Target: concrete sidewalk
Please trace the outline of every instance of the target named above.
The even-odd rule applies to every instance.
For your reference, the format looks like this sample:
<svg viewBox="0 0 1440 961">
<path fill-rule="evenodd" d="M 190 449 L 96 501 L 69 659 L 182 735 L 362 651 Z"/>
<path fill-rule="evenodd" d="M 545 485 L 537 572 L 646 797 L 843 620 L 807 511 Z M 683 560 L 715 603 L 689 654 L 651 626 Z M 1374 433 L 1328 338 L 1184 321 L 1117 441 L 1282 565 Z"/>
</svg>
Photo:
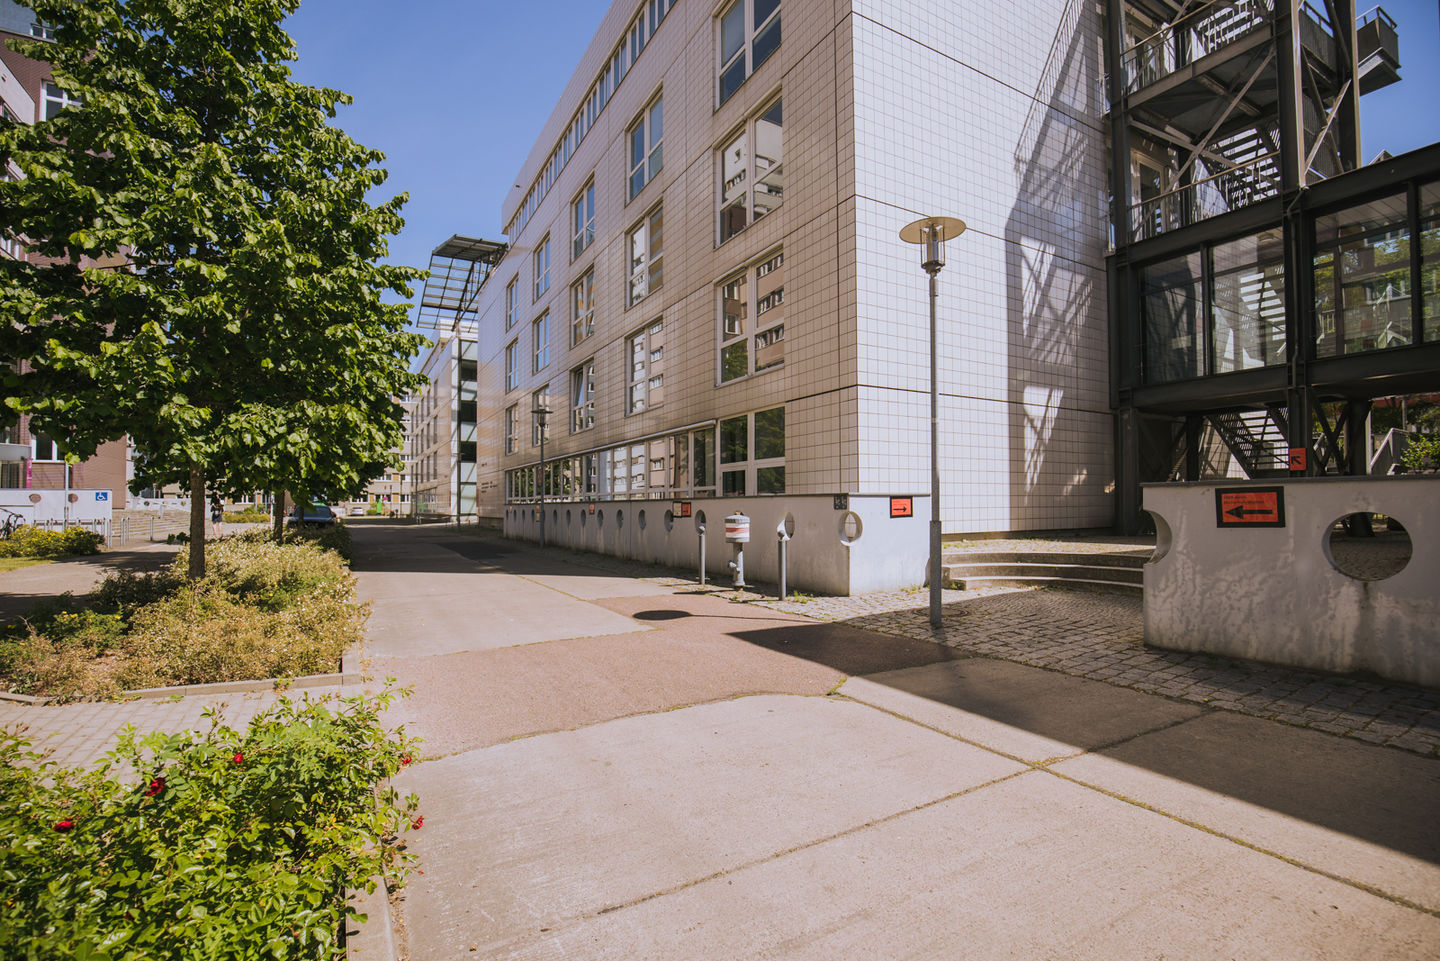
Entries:
<svg viewBox="0 0 1440 961">
<path fill-rule="evenodd" d="M 726 600 L 663 577 L 639 583 L 592 559 L 452 532 L 356 530 L 357 568 L 376 613 L 369 667 L 418 689 L 392 716 L 428 740 L 425 761 L 406 772 L 399 787 L 419 792 L 426 821 L 410 842 L 423 861 L 398 906 L 410 958 L 563 958 L 1435 958 L 1440 948 L 1440 760 L 952 647 Z M 384 556 L 458 579 L 428 595 L 450 638 L 438 642 L 397 615 L 416 595 L 393 596 Z M 533 624 L 536 606 L 555 615 L 547 630 Z"/>
</svg>

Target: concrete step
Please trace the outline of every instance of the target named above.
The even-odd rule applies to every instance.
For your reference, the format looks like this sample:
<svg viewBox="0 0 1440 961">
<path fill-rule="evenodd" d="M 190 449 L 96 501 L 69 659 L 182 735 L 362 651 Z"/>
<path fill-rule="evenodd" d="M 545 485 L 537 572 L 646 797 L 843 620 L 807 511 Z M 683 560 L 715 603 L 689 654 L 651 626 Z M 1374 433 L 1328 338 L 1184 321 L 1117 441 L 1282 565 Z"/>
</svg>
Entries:
<svg viewBox="0 0 1440 961">
<path fill-rule="evenodd" d="M 1143 591 L 1143 584 L 1117 581 L 1096 580 L 1071 576 L 1059 577 L 1036 577 L 1032 576 L 1012 577 L 1001 576 L 995 577 L 965 577 L 953 580 L 947 573 L 945 588 L 960 590 L 972 590 L 987 587 L 1034 587 L 1041 586 L 1062 587 L 1079 586 L 1098 589 L 1113 590 L 1123 593 L 1138 594 Z"/>
<path fill-rule="evenodd" d="M 1142 569 L 1090 565 L 1086 564 L 990 563 L 950 565 L 945 567 L 953 579 L 965 579 L 991 577 L 1030 578 L 1076 578 L 1112 582 L 1138 584 L 1143 583 L 1143 573 Z"/>
<path fill-rule="evenodd" d="M 942 554 L 942 564 L 948 566 L 979 564 L 1045 564 L 1134 569 L 1141 570 L 1151 554 L 1136 555 L 1121 553 L 1040 552 L 995 550 L 997 551 L 953 552 Z"/>
<path fill-rule="evenodd" d="M 943 559 L 944 584 L 955 589 L 972 589 L 990 586 L 1055 586 L 1076 585 L 1109 588 L 1130 592 L 1143 590 L 1143 567 L 1149 555 L 1108 553 L 1026 552 L 1022 551 L 986 551 L 948 554 Z"/>
</svg>

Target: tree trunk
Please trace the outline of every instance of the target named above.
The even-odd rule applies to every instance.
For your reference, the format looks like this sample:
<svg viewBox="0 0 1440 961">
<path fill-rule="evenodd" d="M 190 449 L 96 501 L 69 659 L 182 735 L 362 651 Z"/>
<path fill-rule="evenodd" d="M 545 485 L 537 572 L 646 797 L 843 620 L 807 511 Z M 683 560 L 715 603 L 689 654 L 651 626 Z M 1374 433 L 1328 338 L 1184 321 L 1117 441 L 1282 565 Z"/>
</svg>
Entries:
<svg viewBox="0 0 1440 961">
<path fill-rule="evenodd" d="M 199 580 L 205 576 L 205 523 L 206 519 L 205 480 L 203 469 L 198 466 L 192 466 L 190 473 L 190 536 L 189 575 L 192 580 Z"/>
<path fill-rule="evenodd" d="M 272 518 L 274 539 L 278 542 L 282 539 L 283 535 L 285 519 L 285 490 L 277 489 L 273 494 L 274 513 Z"/>
</svg>

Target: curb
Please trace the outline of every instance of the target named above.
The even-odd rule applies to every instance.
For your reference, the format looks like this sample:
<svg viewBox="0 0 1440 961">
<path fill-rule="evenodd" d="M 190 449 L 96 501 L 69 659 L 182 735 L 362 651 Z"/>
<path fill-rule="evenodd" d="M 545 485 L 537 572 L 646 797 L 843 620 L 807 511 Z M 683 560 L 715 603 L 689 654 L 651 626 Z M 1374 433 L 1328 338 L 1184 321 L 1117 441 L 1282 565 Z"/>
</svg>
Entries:
<svg viewBox="0 0 1440 961">
<path fill-rule="evenodd" d="M 396 961 L 398 953 L 390 912 L 388 891 L 383 878 L 378 880 L 375 891 L 368 893 L 362 888 L 347 889 L 347 901 L 368 917 L 363 923 L 347 918 L 344 925 L 344 953 L 348 961 Z"/>
<path fill-rule="evenodd" d="M 294 690 L 330 686 L 348 686 L 362 684 L 366 679 L 361 672 L 361 658 L 358 650 L 343 654 L 340 673 L 309 675 L 296 678 L 271 678 L 246 681 L 222 682 L 129 690 L 121 691 L 120 699 L 156 699 L 194 695 L 267 692 L 277 690 Z M 53 703 L 56 698 L 0 692 L 0 702 L 14 702 L 34 706 L 43 706 Z"/>
</svg>

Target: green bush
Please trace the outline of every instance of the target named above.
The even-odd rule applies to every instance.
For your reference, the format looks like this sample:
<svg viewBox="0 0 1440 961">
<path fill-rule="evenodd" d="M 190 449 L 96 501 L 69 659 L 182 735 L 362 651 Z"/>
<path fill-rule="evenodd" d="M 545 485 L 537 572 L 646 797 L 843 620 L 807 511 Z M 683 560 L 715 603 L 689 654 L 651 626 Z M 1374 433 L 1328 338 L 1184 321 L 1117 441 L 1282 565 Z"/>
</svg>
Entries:
<svg viewBox="0 0 1440 961">
<path fill-rule="evenodd" d="M 247 507 L 237 511 L 225 511 L 222 515 L 224 523 L 242 523 L 246 524 L 253 523 L 268 523 L 271 519 L 270 513 L 255 507 Z"/>
<path fill-rule="evenodd" d="M 0 540 L 0 557 L 18 557 L 45 558 L 72 555 L 91 555 L 99 553 L 104 540 L 100 534 L 81 527 L 69 527 L 61 530 L 41 529 L 26 525 L 18 528 L 5 540 Z"/>
<path fill-rule="evenodd" d="M 207 580 L 212 581 L 228 593 L 268 610 L 277 610 L 291 605 L 297 597 L 321 588 L 348 582 L 348 576 L 340 555 L 318 548 L 319 543 L 300 538 L 290 538 L 284 543 L 275 543 L 268 532 L 257 531 L 209 543 L 206 550 Z M 181 575 L 188 570 L 189 552 L 185 547 L 177 555 L 172 568 L 174 574 Z"/>
<path fill-rule="evenodd" d="M 241 731 L 226 726 L 212 713 L 209 731 L 139 736 L 127 729 L 105 763 L 91 771 L 62 768 L 31 750 L 27 739 L 0 731 L 0 941 L 7 957 L 101 959 L 106 961 L 298 959 L 341 958 L 338 933 L 346 917 L 363 920 L 344 900 L 347 886 L 374 890 L 378 877 L 402 884 L 410 858 L 398 838 L 423 824 L 414 795 L 402 798 L 387 783 L 414 755 L 414 743 L 402 730 L 385 731 L 378 717 L 394 697 L 388 688 L 378 696 L 341 699 L 338 704 L 282 699 Z"/>
<path fill-rule="evenodd" d="M 1401 458 L 1405 467 L 1417 471 L 1431 471 L 1440 470 L 1440 436 L 1415 435 L 1411 437 Z"/>
</svg>

